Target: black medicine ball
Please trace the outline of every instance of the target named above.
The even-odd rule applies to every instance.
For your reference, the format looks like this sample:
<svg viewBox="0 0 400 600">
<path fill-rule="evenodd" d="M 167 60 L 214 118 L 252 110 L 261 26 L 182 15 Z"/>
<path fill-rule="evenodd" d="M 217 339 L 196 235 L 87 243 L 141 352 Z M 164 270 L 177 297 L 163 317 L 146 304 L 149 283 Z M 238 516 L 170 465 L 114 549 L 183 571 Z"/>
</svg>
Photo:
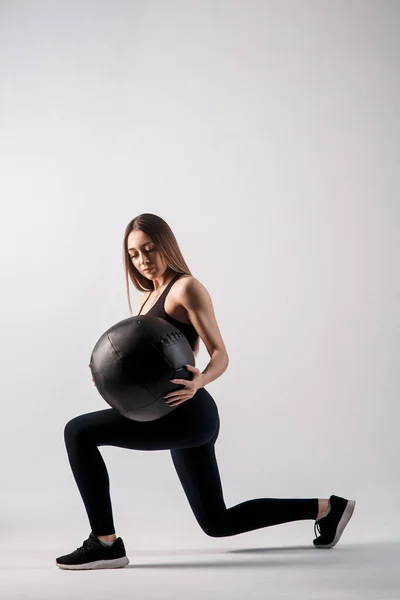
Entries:
<svg viewBox="0 0 400 600">
<path fill-rule="evenodd" d="M 172 391 L 182 389 L 184 385 L 171 383 L 169 379 L 179 379 L 191 380 L 193 375 L 184 365 L 186 364 L 195 365 L 194 355 L 187 339 L 181 331 L 162 318 L 144 315 L 140 315 L 122 320 L 107 330 L 98 340 L 92 352 L 90 366 L 94 381 L 98 391 L 106 402 L 127 418 L 137 421 L 152 421 L 160 418 L 178 408 L 168 405 L 163 396 Z"/>
</svg>

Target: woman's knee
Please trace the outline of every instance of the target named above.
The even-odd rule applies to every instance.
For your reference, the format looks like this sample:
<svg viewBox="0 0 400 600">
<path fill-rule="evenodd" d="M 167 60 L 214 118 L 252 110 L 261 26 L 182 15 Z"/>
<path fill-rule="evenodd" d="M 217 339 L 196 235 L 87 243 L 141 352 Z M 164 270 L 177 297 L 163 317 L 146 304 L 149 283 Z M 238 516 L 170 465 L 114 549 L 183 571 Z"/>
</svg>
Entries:
<svg viewBox="0 0 400 600">
<path fill-rule="evenodd" d="M 73 418 L 67 422 L 64 428 L 64 439 L 67 441 L 73 439 L 80 439 L 87 433 L 88 429 L 87 424 L 84 418 L 82 418 L 86 415 L 80 415 Z"/>
<path fill-rule="evenodd" d="M 223 537 L 227 534 L 223 531 L 222 520 L 222 516 L 221 519 L 205 520 L 198 521 L 200 526 L 206 535 L 217 538 L 219 537 Z"/>
<path fill-rule="evenodd" d="M 214 525 L 209 526 L 205 528 L 203 526 L 203 530 L 209 537 L 220 538 L 218 537 L 223 537 L 226 535 L 221 529 L 218 525 L 212 524 Z"/>
</svg>

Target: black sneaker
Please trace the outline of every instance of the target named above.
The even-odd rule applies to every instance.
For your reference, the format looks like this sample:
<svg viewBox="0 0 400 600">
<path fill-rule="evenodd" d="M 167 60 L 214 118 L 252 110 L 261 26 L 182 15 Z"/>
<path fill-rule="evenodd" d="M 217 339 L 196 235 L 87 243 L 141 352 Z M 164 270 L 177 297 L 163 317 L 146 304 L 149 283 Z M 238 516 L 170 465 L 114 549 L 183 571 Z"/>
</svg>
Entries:
<svg viewBox="0 0 400 600">
<path fill-rule="evenodd" d="M 117 568 L 124 567 L 129 564 L 129 560 L 126 555 L 124 544 L 122 538 L 118 537 L 110 547 L 103 546 L 98 538 L 91 532 L 88 539 L 83 542 L 83 545 L 70 554 L 56 558 L 56 565 L 63 569 L 77 570 L 82 569 L 94 569 Z"/>
<path fill-rule="evenodd" d="M 331 548 L 336 545 L 352 515 L 355 507 L 355 501 L 346 499 L 338 496 L 332 495 L 330 498 L 330 507 L 326 515 L 317 520 L 314 525 L 314 532 L 317 537 L 317 528 L 320 536 L 313 540 L 314 546 L 318 548 Z"/>
</svg>

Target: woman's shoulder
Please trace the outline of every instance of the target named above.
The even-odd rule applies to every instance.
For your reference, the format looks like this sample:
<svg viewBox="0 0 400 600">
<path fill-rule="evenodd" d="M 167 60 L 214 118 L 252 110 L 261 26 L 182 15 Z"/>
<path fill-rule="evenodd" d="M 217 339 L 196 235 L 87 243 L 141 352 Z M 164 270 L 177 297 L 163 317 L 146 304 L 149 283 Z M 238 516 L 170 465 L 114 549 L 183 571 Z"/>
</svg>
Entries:
<svg viewBox="0 0 400 600">
<path fill-rule="evenodd" d="M 185 273 L 183 273 L 178 279 L 176 283 L 177 284 L 182 285 L 186 285 L 190 282 L 194 281 L 195 279 L 192 275 Z"/>
<path fill-rule="evenodd" d="M 205 297 L 209 297 L 209 293 L 205 286 L 195 277 L 188 274 L 184 274 L 177 280 L 172 288 L 173 290 L 175 287 L 175 293 L 176 297 L 182 297 L 183 294 L 188 297 L 200 299 L 204 299 Z"/>
<path fill-rule="evenodd" d="M 204 287 L 198 279 L 191 275 L 185 273 L 178 279 L 173 287 L 176 287 L 176 289 L 182 289 L 191 291 L 192 290 L 194 291 L 199 288 Z"/>
</svg>

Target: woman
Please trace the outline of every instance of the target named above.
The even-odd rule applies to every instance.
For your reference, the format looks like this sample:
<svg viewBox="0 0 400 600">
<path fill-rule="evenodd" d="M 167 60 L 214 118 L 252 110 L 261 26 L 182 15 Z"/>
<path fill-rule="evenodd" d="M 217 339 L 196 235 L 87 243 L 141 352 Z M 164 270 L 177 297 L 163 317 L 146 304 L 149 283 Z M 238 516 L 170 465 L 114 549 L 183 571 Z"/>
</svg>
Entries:
<svg viewBox="0 0 400 600">
<path fill-rule="evenodd" d="M 164 318 L 182 331 L 187 338 L 196 356 L 202 339 L 210 356 L 210 361 L 202 374 L 197 368 L 186 365 L 193 373 L 192 381 L 176 379 L 170 381 L 186 386 L 164 396 L 167 403 L 180 407 L 156 421 L 138 422 L 128 419 L 112 408 L 77 416 L 67 423 L 64 434 L 70 464 L 87 512 L 92 531 L 81 547 L 69 554 L 56 559 L 57 566 L 66 569 L 122 568 L 129 563 L 122 538 L 116 536 L 110 498 L 108 473 L 98 447 L 106 445 L 139 450 L 170 450 L 173 463 L 196 519 L 206 535 L 217 537 L 230 536 L 264 527 L 298 520 L 315 519 L 314 532 L 318 528 L 320 536 L 313 541 L 316 548 L 331 548 L 337 543 L 354 510 L 355 502 L 333 495 L 328 499 L 282 499 L 266 498 L 249 500 L 227 509 L 224 500 L 214 447 L 219 431 L 219 418 L 217 406 L 205 386 L 219 377 L 227 369 L 229 358 L 215 316 L 211 299 L 205 287 L 193 277 L 182 255 L 174 235 L 167 223 L 158 216 L 146 213 L 138 216 L 129 223 L 124 234 L 123 250 L 129 308 L 132 316 L 129 288 L 129 278 L 138 290 L 147 292 L 140 297 L 138 314 L 146 314 Z"/>
</svg>

